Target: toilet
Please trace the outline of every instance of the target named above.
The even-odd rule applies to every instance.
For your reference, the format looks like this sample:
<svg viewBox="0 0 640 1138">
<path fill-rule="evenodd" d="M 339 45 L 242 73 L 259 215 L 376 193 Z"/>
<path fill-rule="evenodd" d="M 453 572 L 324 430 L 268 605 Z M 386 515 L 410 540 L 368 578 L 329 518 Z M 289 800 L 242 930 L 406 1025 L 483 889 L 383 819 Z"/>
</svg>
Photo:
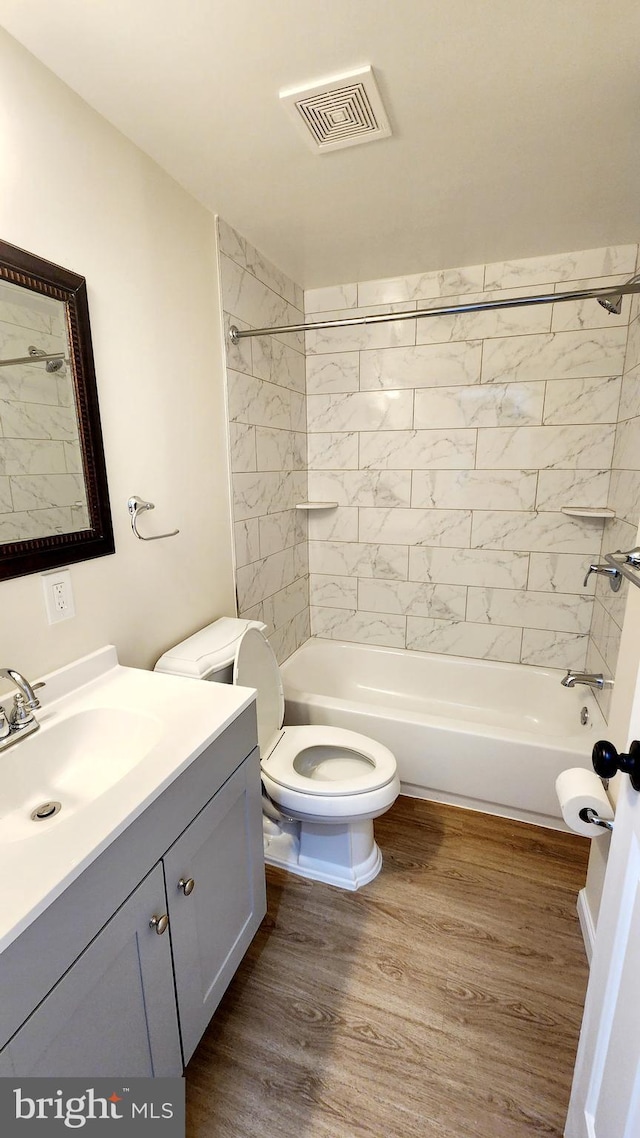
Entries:
<svg viewBox="0 0 640 1138">
<path fill-rule="evenodd" d="M 156 671 L 218 682 L 231 682 L 256 689 L 258 730 L 263 788 L 263 817 L 265 861 L 299 875 L 354 891 L 375 878 L 382 866 L 382 855 L 374 839 L 373 820 L 390 808 L 399 793 L 400 787 L 395 758 L 386 747 L 359 733 L 323 725 L 283 726 L 285 701 L 279 667 L 265 634 L 266 626 L 260 622 L 223 617 L 165 653 L 155 665 Z"/>
</svg>

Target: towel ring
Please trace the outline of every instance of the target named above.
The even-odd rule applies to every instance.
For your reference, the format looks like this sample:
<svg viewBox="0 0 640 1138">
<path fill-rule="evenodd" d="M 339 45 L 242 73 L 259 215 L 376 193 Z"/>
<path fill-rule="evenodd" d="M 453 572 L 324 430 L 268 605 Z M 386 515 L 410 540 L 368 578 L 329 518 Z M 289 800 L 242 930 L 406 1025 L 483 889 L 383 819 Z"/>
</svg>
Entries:
<svg viewBox="0 0 640 1138">
<path fill-rule="evenodd" d="M 137 520 L 139 515 L 146 511 L 153 510 L 155 507 L 153 503 L 142 499 L 134 495 L 128 499 L 127 506 L 130 514 L 131 526 L 134 534 L 139 540 L 146 541 L 152 541 L 177 535 L 180 531 L 177 529 L 167 533 L 145 537 L 139 533 L 137 526 Z"/>
</svg>

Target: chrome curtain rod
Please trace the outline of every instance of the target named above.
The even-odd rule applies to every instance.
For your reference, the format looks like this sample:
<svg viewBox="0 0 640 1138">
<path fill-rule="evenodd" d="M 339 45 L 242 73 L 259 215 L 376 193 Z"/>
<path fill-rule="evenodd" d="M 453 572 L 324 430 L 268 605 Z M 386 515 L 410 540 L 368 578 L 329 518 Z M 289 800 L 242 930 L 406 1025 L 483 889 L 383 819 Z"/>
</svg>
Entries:
<svg viewBox="0 0 640 1138">
<path fill-rule="evenodd" d="M 0 367 L 26 364 L 30 364 L 60 360 L 64 361 L 64 352 L 48 353 L 32 354 L 28 356 L 10 359 L 0 360 Z"/>
<path fill-rule="evenodd" d="M 236 345 L 242 338 L 304 332 L 312 330 L 325 329 L 374 324 L 393 321 L 415 319 L 522 307 L 532 305 L 589 299 L 613 298 L 640 292 L 640 280 L 625 284 L 598 289 L 592 288 L 575 291 L 470 303 L 443 307 L 395 312 L 282 326 L 240 330 L 233 324 L 229 330 L 230 341 Z"/>
</svg>

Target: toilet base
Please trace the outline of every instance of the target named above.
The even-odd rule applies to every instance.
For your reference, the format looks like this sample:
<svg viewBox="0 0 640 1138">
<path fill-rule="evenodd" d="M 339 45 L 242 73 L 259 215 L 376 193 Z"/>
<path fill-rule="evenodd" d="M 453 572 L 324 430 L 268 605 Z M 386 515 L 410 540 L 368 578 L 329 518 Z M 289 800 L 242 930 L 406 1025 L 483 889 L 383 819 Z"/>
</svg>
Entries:
<svg viewBox="0 0 640 1138">
<path fill-rule="evenodd" d="M 369 819 L 349 823 L 321 824 L 306 822 L 275 822 L 263 816 L 264 851 L 266 863 L 286 870 L 299 876 L 318 881 L 351 891 L 355 891 L 374 879 L 382 868 L 382 854 L 374 839 L 373 822 Z"/>
</svg>

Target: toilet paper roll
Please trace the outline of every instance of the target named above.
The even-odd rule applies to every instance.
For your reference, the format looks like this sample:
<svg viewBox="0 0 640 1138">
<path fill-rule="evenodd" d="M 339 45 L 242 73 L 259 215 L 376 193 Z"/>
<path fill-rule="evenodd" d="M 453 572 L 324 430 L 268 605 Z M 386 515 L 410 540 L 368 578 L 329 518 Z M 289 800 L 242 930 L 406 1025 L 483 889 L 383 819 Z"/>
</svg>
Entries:
<svg viewBox="0 0 640 1138">
<path fill-rule="evenodd" d="M 610 801 L 599 777 L 592 771 L 582 768 L 571 768 L 562 772 L 556 780 L 556 792 L 564 821 L 572 831 L 590 838 L 594 838 L 608 832 L 603 828 L 583 820 L 579 813 L 586 808 L 596 811 L 600 818 L 607 820 L 613 819 L 614 815 Z"/>
</svg>

